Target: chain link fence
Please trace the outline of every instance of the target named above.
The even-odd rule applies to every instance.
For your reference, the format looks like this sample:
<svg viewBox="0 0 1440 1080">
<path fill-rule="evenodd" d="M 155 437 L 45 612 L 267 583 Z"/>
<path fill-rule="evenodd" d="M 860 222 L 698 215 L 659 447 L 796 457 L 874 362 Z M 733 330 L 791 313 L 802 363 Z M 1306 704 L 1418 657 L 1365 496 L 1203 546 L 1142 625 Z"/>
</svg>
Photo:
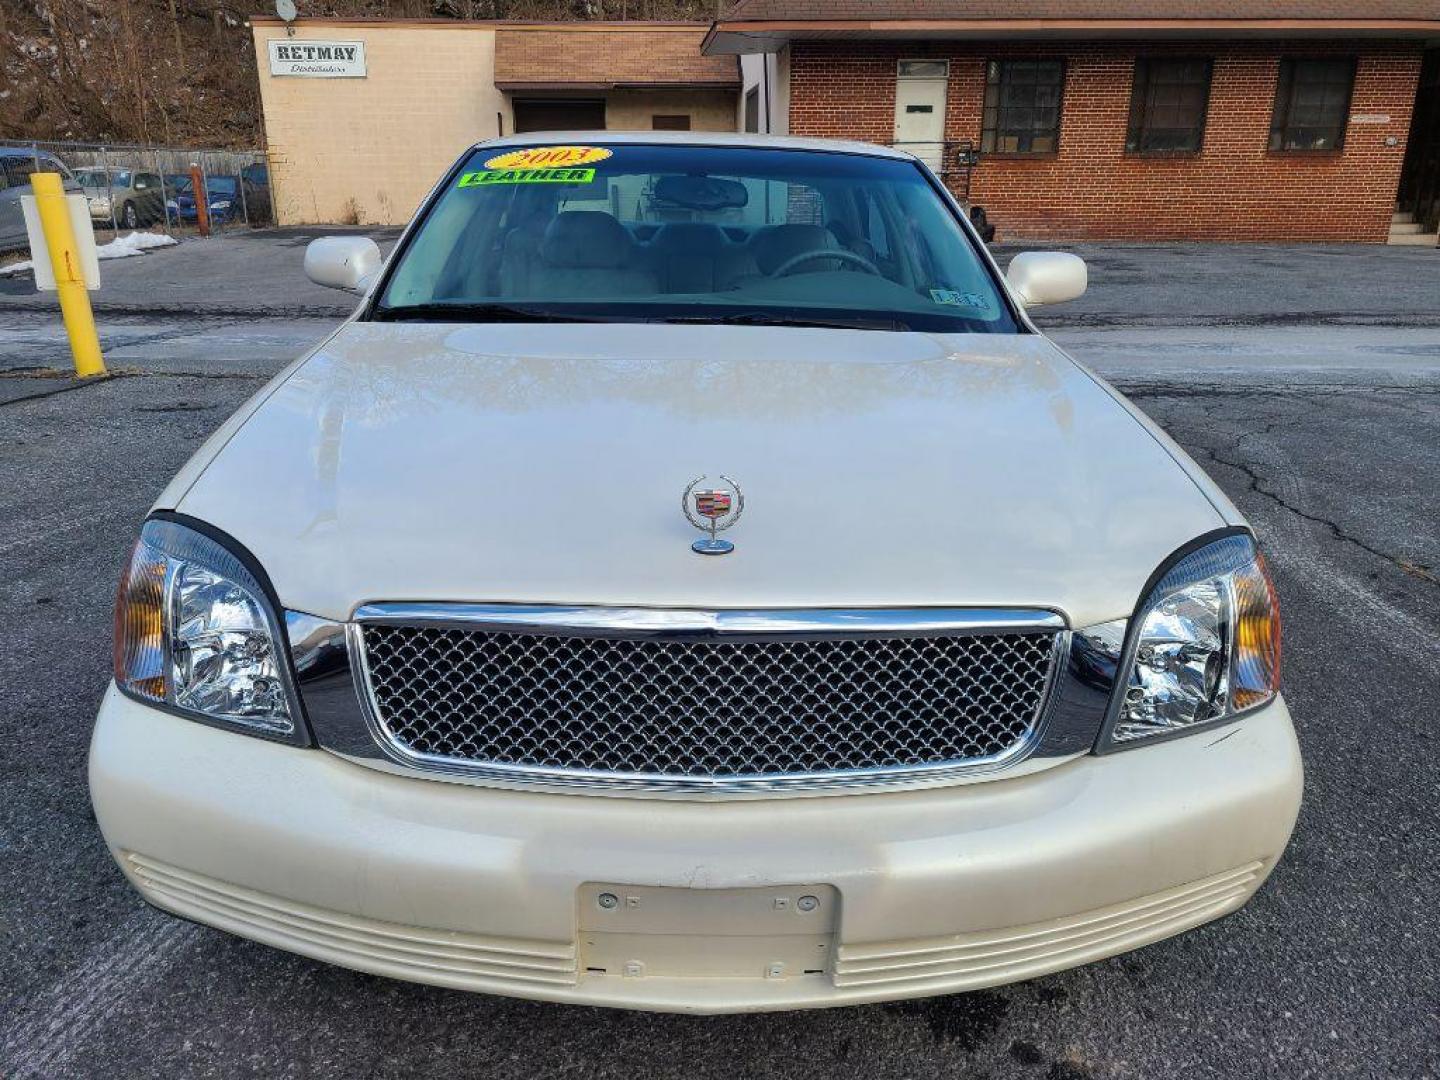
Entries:
<svg viewBox="0 0 1440 1080">
<path fill-rule="evenodd" d="M 274 205 L 266 156 L 261 150 L 231 150 L 50 141 L 0 140 L 0 188 L 28 186 L 29 172 L 53 169 L 56 160 L 70 172 L 87 200 L 98 241 L 104 243 L 122 233 L 139 230 L 162 231 L 170 236 L 196 235 L 200 229 L 197 203 L 205 207 L 211 233 L 274 225 Z M 198 178 L 202 197 L 197 201 L 195 183 Z"/>
</svg>

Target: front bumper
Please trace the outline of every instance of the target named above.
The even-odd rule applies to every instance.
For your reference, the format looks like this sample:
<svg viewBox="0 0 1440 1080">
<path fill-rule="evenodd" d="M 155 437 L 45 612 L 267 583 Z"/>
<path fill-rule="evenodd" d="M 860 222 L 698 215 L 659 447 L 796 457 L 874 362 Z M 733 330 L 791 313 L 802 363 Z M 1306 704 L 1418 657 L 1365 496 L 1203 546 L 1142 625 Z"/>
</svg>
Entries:
<svg viewBox="0 0 1440 1080">
<path fill-rule="evenodd" d="M 91 749 L 90 779 L 96 814 L 111 849 L 130 881 L 156 906 L 273 946 L 373 973 L 452 987 L 540 999 L 671 1011 L 716 1012 L 836 1005 L 952 992 L 1011 982 L 1124 952 L 1240 908 L 1266 877 L 1289 839 L 1300 801 L 1302 764 L 1283 700 L 1231 726 L 1105 757 L 1087 756 L 1029 775 L 915 792 L 729 802 L 696 802 L 530 793 L 390 775 L 336 757 L 209 728 L 136 703 L 112 688 L 102 706 Z M 605 892 L 619 900 L 611 909 L 596 903 Z"/>
</svg>

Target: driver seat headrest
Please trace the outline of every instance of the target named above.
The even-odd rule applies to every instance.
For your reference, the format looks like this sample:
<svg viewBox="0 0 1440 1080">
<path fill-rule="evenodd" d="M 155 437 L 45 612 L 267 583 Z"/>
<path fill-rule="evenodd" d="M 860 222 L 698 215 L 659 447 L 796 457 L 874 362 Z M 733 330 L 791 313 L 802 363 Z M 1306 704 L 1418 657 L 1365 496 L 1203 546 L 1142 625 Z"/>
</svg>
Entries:
<svg viewBox="0 0 1440 1080">
<path fill-rule="evenodd" d="M 752 253 L 761 271 L 769 275 L 794 256 L 811 251 L 837 248 L 836 239 L 829 229 L 817 224 L 803 224 L 793 223 L 774 226 L 756 236 L 752 245 Z M 815 269 L 823 268 L 826 260 L 816 259 L 813 265 Z"/>
<path fill-rule="evenodd" d="M 545 263 L 553 267 L 577 269 L 610 269 L 630 266 L 634 256 L 634 241 L 630 234 L 616 218 L 604 211 L 565 211 L 556 215 L 547 227 L 540 246 L 540 254 Z"/>
</svg>

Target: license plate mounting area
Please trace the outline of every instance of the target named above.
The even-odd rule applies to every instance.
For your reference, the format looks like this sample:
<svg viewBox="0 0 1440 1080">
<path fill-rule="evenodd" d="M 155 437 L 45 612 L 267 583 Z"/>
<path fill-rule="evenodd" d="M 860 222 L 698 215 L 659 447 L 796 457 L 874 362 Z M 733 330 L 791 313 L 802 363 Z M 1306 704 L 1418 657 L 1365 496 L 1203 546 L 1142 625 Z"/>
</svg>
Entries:
<svg viewBox="0 0 1440 1080">
<path fill-rule="evenodd" d="M 833 886 L 816 884 L 757 888 L 717 889 L 586 883 L 577 892 L 580 968 L 585 978 L 747 978 L 776 980 L 825 977 L 830 969 L 839 914 L 839 893 Z"/>
</svg>

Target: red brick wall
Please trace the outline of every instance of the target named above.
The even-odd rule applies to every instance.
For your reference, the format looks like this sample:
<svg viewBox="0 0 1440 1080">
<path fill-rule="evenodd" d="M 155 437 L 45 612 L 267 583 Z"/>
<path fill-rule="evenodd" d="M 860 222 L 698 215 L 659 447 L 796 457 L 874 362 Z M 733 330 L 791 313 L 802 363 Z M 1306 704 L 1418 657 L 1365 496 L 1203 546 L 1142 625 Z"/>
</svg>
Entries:
<svg viewBox="0 0 1440 1080">
<path fill-rule="evenodd" d="M 1061 54 L 1067 63 L 1058 153 L 1034 158 L 986 156 L 973 178 L 972 200 L 986 207 L 1003 238 L 1384 241 L 1391 221 L 1421 60 L 1420 48 L 1401 43 L 1367 42 L 1294 45 L 1202 42 L 1187 46 L 1061 46 L 937 43 L 902 49 L 891 45 L 796 44 L 791 50 L 790 133 L 886 142 L 893 138 L 896 62 L 899 58 L 945 57 L 951 61 L 945 137 L 980 139 L 986 58 Z M 1389 114 L 1389 124 L 1349 124 L 1342 151 L 1301 154 L 1270 153 L 1267 145 L 1280 56 L 1352 53 L 1358 62 L 1350 114 Z M 1166 54 L 1214 56 L 1213 80 L 1202 151 L 1195 155 L 1164 157 L 1133 155 L 1124 150 L 1135 56 Z"/>
</svg>

